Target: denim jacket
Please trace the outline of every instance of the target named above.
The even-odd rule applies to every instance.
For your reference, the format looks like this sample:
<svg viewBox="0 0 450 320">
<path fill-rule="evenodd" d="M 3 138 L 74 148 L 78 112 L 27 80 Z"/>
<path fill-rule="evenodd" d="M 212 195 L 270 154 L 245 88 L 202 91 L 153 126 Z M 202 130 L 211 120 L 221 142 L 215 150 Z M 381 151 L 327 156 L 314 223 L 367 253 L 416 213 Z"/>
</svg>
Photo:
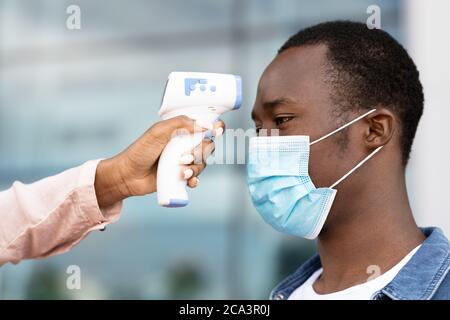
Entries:
<svg viewBox="0 0 450 320">
<path fill-rule="evenodd" d="M 418 250 L 408 262 L 399 272 L 391 282 L 382 289 L 374 294 L 373 299 L 378 300 L 388 299 L 399 300 L 450 300 L 450 243 L 440 229 L 431 227 L 422 229 L 426 239 Z M 280 283 L 270 294 L 270 299 L 281 300 L 289 299 L 288 298 L 292 292 L 306 281 L 313 273 L 321 267 L 320 256 L 316 254 L 301 266 L 295 272 Z"/>
</svg>

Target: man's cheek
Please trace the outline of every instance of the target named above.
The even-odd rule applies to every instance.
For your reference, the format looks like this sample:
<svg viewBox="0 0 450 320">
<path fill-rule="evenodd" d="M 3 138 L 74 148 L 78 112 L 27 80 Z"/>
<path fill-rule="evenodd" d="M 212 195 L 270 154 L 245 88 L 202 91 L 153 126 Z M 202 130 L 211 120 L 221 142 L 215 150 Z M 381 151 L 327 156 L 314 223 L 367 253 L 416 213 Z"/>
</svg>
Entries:
<svg viewBox="0 0 450 320">
<path fill-rule="evenodd" d="M 310 155 L 309 170 L 310 176 L 314 184 L 317 188 L 322 187 L 329 187 L 333 183 L 339 178 L 339 167 L 335 155 L 324 150 L 323 149 L 322 153 L 312 151 Z"/>
<path fill-rule="evenodd" d="M 282 128 L 280 130 L 280 135 L 309 135 L 312 129 L 304 123 L 304 122 L 297 118 L 295 118 L 286 123 L 286 125 Z"/>
</svg>

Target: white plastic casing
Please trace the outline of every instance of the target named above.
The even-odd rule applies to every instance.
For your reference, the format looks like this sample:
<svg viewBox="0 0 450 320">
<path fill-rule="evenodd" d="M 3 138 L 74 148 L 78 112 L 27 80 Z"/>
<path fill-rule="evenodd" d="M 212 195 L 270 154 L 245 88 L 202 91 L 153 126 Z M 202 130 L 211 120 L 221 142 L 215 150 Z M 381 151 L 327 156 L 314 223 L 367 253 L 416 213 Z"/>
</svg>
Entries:
<svg viewBox="0 0 450 320">
<path fill-rule="evenodd" d="M 164 120 L 181 115 L 185 115 L 195 120 L 202 122 L 214 123 L 222 113 L 240 108 L 242 98 L 242 89 L 241 78 L 235 75 L 227 74 L 192 72 L 172 72 L 169 76 L 166 86 L 159 115 Z M 163 151 L 158 164 L 157 177 L 157 195 L 159 205 L 167 207 L 184 207 L 190 202 L 186 190 L 186 180 L 183 179 L 181 171 L 180 158 L 183 154 L 189 152 L 201 143 L 206 133 L 199 132 L 194 134 L 177 135 L 172 138 Z"/>
</svg>

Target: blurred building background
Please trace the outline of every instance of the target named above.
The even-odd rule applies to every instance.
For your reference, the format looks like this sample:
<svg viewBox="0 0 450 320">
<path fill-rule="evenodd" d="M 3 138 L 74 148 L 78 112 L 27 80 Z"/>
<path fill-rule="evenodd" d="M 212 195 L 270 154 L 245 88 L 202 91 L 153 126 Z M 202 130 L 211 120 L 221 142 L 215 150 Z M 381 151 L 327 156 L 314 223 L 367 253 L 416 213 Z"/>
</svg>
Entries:
<svg viewBox="0 0 450 320">
<path fill-rule="evenodd" d="M 436 109 L 427 109 L 408 173 L 410 189 L 419 222 L 442 225 L 448 233 L 450 228 L 448 189 L 449 171 L 448 133 L 445 124 L 450 115 L 446 104 L 450 101 L 448 86 L 449 56 L 448 24 L 434 20 L 433 15 L 441 12 L 441 17 L 450 9 L 446 1 L 436 1 L 431 9 L 428 1 L 305 0 L 132 0 L 128 1 L 110 0 L 0 0 L 0 190 L 6 189 L 15 180 L 30 182 L 80 164 L 87 160 L 111 156 L 123 149 L 158 119 L 157 113 L 167 75 L 173 70 L 234 73 L 242 75 L 244 83 L 244 104 L 241 110 L 224 116 L 228 128 L 252 128 L 250 113 L 259 76 L 284 41 L 301 28 L 323 21 L 335 19 L 349 19 L 366 22 L 368 5 L 377 4 L 381 9 L 381 27 L 411 49 L 422 73 L 428 100 Z M 16 266 L 8 264 L 0 268 L 0 298 L 123 298 L 154 299 L 189 298 L 212 299 L 241 298 L 266 298 L 276 282 L 305 260 L 314 250 L 314 243 L 279 234 L 263 223 L 251 206 L 247 193 L 243 165 L 211 165 L 202 176 L 201 186 L 191 192 L 192 203 L 185 209 L 170 210 L 157 207 L 155 195 L 127 200 L 120 222 L 109 226 L 106 231 L 93 233 L 71 252 L 42 261 L 25 261 Z M 82 273 L 82 290 L 66 290 L 66 270 L 69 265 L 79 265 Z M 73 3 L 81 7 L 81 30 L 66 29 L 67 7 Z M 432 28 L 435 23 L 441 23 L 441 28 Z"/>
</svg>

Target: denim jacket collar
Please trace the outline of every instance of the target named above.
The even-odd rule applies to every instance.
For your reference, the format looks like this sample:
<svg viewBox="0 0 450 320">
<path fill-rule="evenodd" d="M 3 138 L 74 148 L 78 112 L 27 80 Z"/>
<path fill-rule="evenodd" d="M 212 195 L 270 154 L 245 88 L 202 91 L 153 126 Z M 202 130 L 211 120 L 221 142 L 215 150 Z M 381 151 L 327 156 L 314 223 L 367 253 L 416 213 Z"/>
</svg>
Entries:
<svg viewBox="0 0 450 320">
<path fill-rule="evenodd" d="M 377 294 L 375 295 L 375 299 L 379 299 L 385 296 L 392 299 L 412 300 L 427 299 L 431 299 L 450 269 L 450 243 L 439 228 L 423 228 L 422 231 L 427 238 L 419 249 L 405 266 L 400 271 L 392 281 Z M 317 253 L 291 275 L 281 282 L 270 294 L 270 299 L 280 300 L 287 299 L 292 292 L 302 284 L 317 270 L 321 267 L 320 257 Z"/>
</svg>

